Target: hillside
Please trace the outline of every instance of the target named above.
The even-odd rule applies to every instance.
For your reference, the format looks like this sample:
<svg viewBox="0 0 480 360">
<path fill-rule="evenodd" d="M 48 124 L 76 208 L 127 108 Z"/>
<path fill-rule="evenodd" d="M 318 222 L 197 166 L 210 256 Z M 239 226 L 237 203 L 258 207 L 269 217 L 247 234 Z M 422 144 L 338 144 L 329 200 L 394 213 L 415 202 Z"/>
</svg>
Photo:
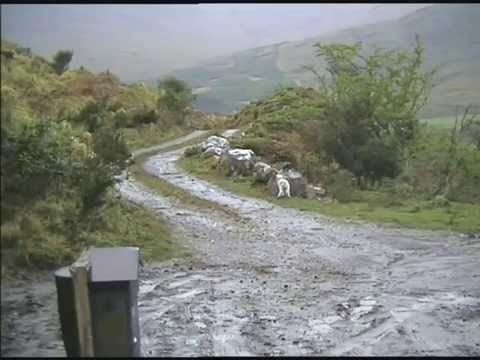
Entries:
<svg viewBox="0 0 480 360">
<path fill-rule="evenodd" d="M 284 41 L 297 41 L 319 34 L 399 17 L 429 4 L 351 4 L 347 6 L 336 4 L 205 4 L 178 5 L 146 4 L 141 6 L 98 4 L 22 4 L 1 4 L 1 26 L 2 36 L 15 41 L 43 56 L 48 56 L 61 48 L 72 49 L 75 54 L 71 64 L 75 67 L 82 65 L 95 72 L 104 71 L 108 68 L 124 81 L 135 81 L 162 76 L 171 71 L 194 66 L 213 57 Z"/>
<path fill-rule="evenodd" d="M 316 64 L 321 71 L 322 66 L 315 59 L 313 45 L 318 42 L 353 42 L 362 41 L 367 48 L 375 46 L 400 49 L 413 45 L 416 32 L 420 35 L 425 47 L 426 66 L 439 65 L 440 69 L 437 78 L 437 84 L 430 101 L 420 115 L 428 117 L 453 114 L 455 110 L 454 105 L 464 105 L 474 103 L 480 107 L 478 96 L 480 92 L 480 43 L 475 35 L 480 33 L 480 7 L 476 4 L 465 4 L 459 5 L 441 4 L 422 9 L 396 20 L 358 27 L 296 42 L 286 42 L 235 53 L 230 56 L 216 58 L 200 66 L 175 72 L 175 76 L 187 81 L 195 88 L 198 95 L 197 108 L 206 111 L 228 112 L 237 110 L 247 102 L 271 94 L 274 88 L 282 84 L 312 84 L 312 74 L 302 69 L 302 65 Z"/>
<path fill-rule="evenodd" d="M 55 61 L 38 56 L 29 49 L 2 39 L 1 46 L 1 220 L 1 233 L 2 273 L 17 268 L 50 268 L 68 263 L 86 246 L 141 246 L 146 257 L 162 258 L 168 256 L 174 249 L 166 222 L 143 209 L 133 208 L 115 198 L 112 189 L 117 177 L 124 170 L 132 148 L 157 142 L 184 129 L 184 123 L 175 123 L 182 118 L 166 112 L 160 93 L 141 84 L 124 85 L 115 74 L 108 72 L 95 74 L 82 68 L 58 71 Z"/>
</svg>

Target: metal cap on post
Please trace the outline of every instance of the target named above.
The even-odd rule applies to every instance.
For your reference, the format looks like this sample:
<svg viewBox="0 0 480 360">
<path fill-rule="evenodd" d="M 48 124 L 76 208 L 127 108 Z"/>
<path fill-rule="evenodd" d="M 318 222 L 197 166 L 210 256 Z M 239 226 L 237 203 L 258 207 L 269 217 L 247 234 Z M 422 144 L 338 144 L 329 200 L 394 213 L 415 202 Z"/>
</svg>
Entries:
<svg viewBox="0 0 480 360">
<path fill-rule="evenodd" d="M 141 356 L 141 351 L 138 306 L 137 301 L 138 292 L 139 258 L 139 248 L 131 247 L 114 247 L 112 248 L 91 248 L 83 252 L 76 262 L 69 267 L 62 268 L 55 272 L 59 312 L 63 339 L 67 356 L 82 357 L 124 356 L 131 357 Z"/>
</svg>

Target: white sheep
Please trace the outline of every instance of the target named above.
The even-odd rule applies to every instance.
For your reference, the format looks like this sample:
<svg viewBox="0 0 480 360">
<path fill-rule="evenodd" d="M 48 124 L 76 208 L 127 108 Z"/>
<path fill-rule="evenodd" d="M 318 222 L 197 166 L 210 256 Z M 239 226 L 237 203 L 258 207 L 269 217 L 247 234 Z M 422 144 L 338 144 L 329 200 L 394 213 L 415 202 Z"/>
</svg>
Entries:
<svg viewBox="0 0 480 360">
<path fill-rule="evenodd" d="M 290 184 L 286 177 L 282 175 L 277 173 L 275 178 L 277 186 L 279 191 L 277 195 L 277 199 L 283 196 L 287 196 L 289 198 L 291 197 L 290 192 Z"/>
</svg>

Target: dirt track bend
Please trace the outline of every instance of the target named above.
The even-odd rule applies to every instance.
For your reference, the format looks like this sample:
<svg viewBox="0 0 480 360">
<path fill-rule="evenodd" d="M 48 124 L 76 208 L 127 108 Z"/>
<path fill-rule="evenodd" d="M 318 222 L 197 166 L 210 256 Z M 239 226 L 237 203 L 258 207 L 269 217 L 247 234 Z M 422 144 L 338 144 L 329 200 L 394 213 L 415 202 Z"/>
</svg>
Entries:
<svg viewBox="0 0 480 360">
<path fill-rule="evenodd" d="M 259 355 L 480 355 L 480 240 L 446 233 L 387 228 L 364 223 L 333 220 L 316 214 L 278 207 L 267 202 L 235 195 L 179 171 L 174 163 L 185 149 L 156 154 L 144 164 L 147 171 L 201 197 L 229 206 L 238 212 L 240 219 L 218 212 L 189 210 L 150 191 L 132 179 L 124 181 L 117 188 L 125 199 L 152 208 L 170 221 L 177 232 L 182 235 L 182 242 L 194 252 L 194 257 L 146 266 L 142 271 L 139 301 L 144 356 Z M 64 355 L 57 324 L 55 288 L 52 279 L 13 283 L 2 289 L 2 314 L 17 312 L 17 316 L 8 316 L 9 335 L 2 336 L 2 355 Z M 156 148 L 160 150 L 204 134 L 199 131 Z"/>
</svg>

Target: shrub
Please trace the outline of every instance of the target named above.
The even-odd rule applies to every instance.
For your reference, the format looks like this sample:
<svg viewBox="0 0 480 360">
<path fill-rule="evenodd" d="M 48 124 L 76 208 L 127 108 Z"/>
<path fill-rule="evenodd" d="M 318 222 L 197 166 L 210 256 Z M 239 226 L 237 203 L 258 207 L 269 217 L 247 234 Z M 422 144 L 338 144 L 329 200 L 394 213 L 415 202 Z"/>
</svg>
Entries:
<svg viewBox="0 0 480 360">
<path fill-rule="evenodd" d="M 446 207 L 450 206 L 450 202 L 449 201 L 445 196 L 441 195 L 436 195 L 432 201 L 431 200 L 431 205 L 432 203 L 433 207 Z"/>
<path fill-rule="evenodd" d="M 158 123 L 159 119 L 159 115 L 155 109 L 142 108 L 135 111 L 132 117 L 132 125 L 135 126 L 146 124 Z"/>
<path fill-rule="evenodd" d="M 54 55 L 52 65 L 53 68 L 58 75 L 60 75 L 65 72 L 68 68 L 68 66 L 72 59 L 73 55 L 73 51 L 65 50 L 60 50 Z"/>
<path fill-rule="evenodd" d="M 11 222 L 9 223 L 5 223 L 1 225 L 1 243 L 2 249 L 6 249 L 15 248 L 17 244 L 21 237 L 21 231 L 17 223 Z"/>
<path fill-rule="evenodd" d="M 1 55 L 5 58 L 6 61 L 9 61 L 13 59 L 15 54 L 14 51 L 6 49 L 2 49 L 1 51 Z"/>
<path fill-rule="evenodd" d="M 120 128 L 124 128 L 128 126 L 128 119 L 129 121 L 128 115 L 124 108 L 120 107 L 121 108 L 116 109 L 113 117 L 113 121 L 114 127 L 118 129 Z"/>
<path fill-rule="evenodd" d="M 31 48 L 25 47 L 17 47 L 16 50 L 17 53 L 25 56 L 30 57 L 32 56 Z"/>
<path fill-rule="evenodd" d="M 84 106 L 78 114 L 70 120 L 79 124 L 84 124 L 89 132 L 94 132 L 103 123 L 104 109 L 100 103 L 94 100 L 91 100 Z"/>
<path fill-rule="evenodd" d="M 200 146 L 193 146 L 188 148 L 187 148 L 184 153 L 184 156 L 187 157 L 191 157 L 199 155 L 202 153 Z"/>
<path fill-rule="evenodd" d="M 347 202 L 351 201 L 354 197 L 355 188 L 354 185 L 354 175 L 346 169 L 340 169 L 330 176 L 327 182 L 327 190 L 331 195 L 332 197 L 340 202 Z"/>
<path fill-rule="evenodd" d="M 93 137 L 95 157 L 87 160 L 81 174 L 77 178 L 77 183 L 81 191 L 84 210 L 87 211 L 103 203 L 105 194 L 109 186 L 113 185 L 113 180 L 114 176 L 119 175 L 127 167 L 126 162 L 130 156 L 130 152 L 123 136 L 121 132 L 117 131 L 110 127 L 104 126 L 97 130 Z"/>
<path fill-rule="evenodd" d="M 192 92 L 192 90 L 185 81 L 180 80 L 173 77 L 168 77 L 158 82 L 158 87 L 160 96 L 159 101 L 160 105 L 164 105 L 168 111 L 175 112 L 185 112 L 188 106 L 189 107 L 196 97 Z"/>
</svg>

